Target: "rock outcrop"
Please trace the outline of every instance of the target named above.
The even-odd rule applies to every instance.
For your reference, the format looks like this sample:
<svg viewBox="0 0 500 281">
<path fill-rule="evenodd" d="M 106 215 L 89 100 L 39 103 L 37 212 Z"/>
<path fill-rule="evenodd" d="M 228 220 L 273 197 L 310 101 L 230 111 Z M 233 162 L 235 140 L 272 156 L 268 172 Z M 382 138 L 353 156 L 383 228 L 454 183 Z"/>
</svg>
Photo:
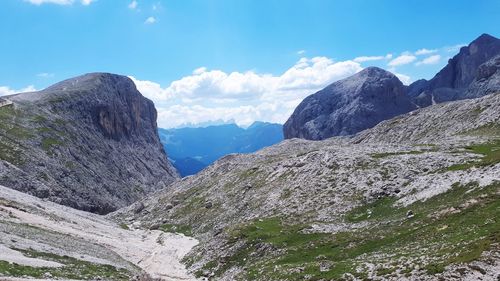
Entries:
<svg viewBox="0 0 500 281">
<path fill-rule="evenodd" d="M 500 40 L 488 34 L 483 34 L 472 42 L 467 46 L 460 49 L 459 53 L 449 60 L 447 65 L 429 81 L 419 80 L 410 85 L 408 89 L 408 94 L 416 104 L 422 107 L 428 106 L 434 103 L 438 103 L 475 97 L 479 97 L 477 93 L 484 95 L 489 92 L 483 91 L 476 91 L 476 94 L 472 94 L 467 90 L 473 81 L 481 78 L 485 74 L 484 70 L 479 70 L 480 66 L 500 54 Z"/>
<path fill-rule="evenodd" d="M 130 79 L 124 76 L 102 73 L 92 73 L 64 81 L 39 92 L 25 93 L 7 97 L 14 104 L 0 108 L 0 116 L 2 123 L 0 127 L 0 159 L 4 162 L 0 166 L 0 184 L 30 194 L 79 209 L 99 213 L 106 213 L 132 203 L 148 193 L 165 187 L 178 178 L 178 174 L 168 161 L 158 136 L 156 122 L 157 113 L 152 102 L 142 96 Z"/>
<path fill-rule="evenodd" d="M 463 96 L 465 98 L 476 98 L 480 97 L 494 93 L 500 92 L 500 54 L 480 66 L 477 72 L 476 78 L 474 79 L 465 92 Z"/>
<path fill-rule="evenodd" d="M 376 67 L 369 67 L 352 76 L 334 83 L 322 90 L 304 99 L 295 110 L 284 126 L 284 132 L 285 138 L 302 138 L 312 140 L 319 140 L 334 136 L 351 135 L 374 126 L 380 122 L 410 111 L 416 109 L 406 94 L 404 86 L 396 76 L 391 73 Z"/>
</svg>

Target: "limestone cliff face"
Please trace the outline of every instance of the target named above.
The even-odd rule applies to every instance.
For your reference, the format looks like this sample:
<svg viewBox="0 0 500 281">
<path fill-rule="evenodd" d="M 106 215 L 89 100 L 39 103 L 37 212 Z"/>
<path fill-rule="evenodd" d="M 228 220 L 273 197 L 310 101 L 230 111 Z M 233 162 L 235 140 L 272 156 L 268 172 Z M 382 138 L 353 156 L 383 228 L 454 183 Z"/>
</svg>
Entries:
<svg viewBox="0 0 500 281">
<path fill-rule="evenodd" d="M 284 125 L 284 132 L 285 138 L 301 138 L 315 140 L 319 140 L 334 136 L 345 135 L 351 135 L 368 128 L 375 126 L 379 122 L 410 111 L 416 108 L 405 93 L 405 88 L 396 76 L 391 73 L 376 67 L 369 67 L 352 76 L 334 83 L 322 90 L 304 99 Z"/>
<path fill-rule="evenodd" d="M 148 193 L 165 187 L 179 177 L 176 170 L 170 164 L 158 137 L 156 121 L 157 114 L 152 102 L 142 96 L 130 79 L 124 76 L 104 73 L 92 73 L 61 82 L 39 92 L 18 94 L 7 98 L 15 104 L 2 109 L 1 115 L 5 124 L 10 124 L 15 130 L 4 128 L 0 131 L 1 137 L 0 144 L 16 152 L 8 157 L 8 153 L 2 157 L 4 164 L 0 169 L 0 181 L 3 185 L 66 205 L 80 209 L 100 213 L 106 213 L 131 203 Z M 13 132 L 20 136 L 15 139 Z"/>
<path fill-rule="evenodd" d="M 480 69 L 481 66 L 500 54 L 500 40 L 488 34 L 483 34 L 473 41 L 467 46 L 461 48 L 459 53 L 449 60 L 448 64 L 429 81 L 420 80 L 410 85 L 408 93 L 415 103 L 421 107 L 429 106 L 434 103 L 437 103 L 475 97 L 480 97 L 476 95 L 467 94 L 467 90 L 473 81 L 477 80 L 477 75 L 482 75 Z M 490 93 L 486 91 L 475 91 L 484 95 Z"/>
</svg>

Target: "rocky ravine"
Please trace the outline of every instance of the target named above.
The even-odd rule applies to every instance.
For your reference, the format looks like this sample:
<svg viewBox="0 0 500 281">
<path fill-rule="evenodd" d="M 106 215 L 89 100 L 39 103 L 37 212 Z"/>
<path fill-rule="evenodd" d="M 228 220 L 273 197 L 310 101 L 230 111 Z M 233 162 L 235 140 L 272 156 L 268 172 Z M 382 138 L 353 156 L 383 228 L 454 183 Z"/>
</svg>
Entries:
<svg viewBox="0 0 500 281">
<path fill-rule="evenodd" d="M 497 280 L 500 269 L 499 241 L 500 181 L 500 94 L 493 94 L 483 98 L 436 105 L 389 120 L 352 138 L 333 138 L 317 142 L 293 139 L 248 155 L 228 155 L 197 175 L 183 179 L 166 191 L 161 191 L 142 201 L 112 214 L 116 219 L 146 228 L 183 232 L 196 237 L 200 242 L 184 261 L 195 275 L 218 280 L 399 280 Z"/>
<path fill-rule="evenodd" d="M 17 94 L 6 98 L 12 105 L 0 107 L 0 184 L 51 201 L 83 210 L 103 214 L 134 202 L 146 194 L 165 187 L 178 178 L 178 174 L 168 161 L 163 148 L 159 141 L 156 123 L 156 111 L 152 102 L 141 95 L 131 80 L 124 76 L 102 73 L 92 73 L 64 81 L 39 92 Z"/>
</svg>

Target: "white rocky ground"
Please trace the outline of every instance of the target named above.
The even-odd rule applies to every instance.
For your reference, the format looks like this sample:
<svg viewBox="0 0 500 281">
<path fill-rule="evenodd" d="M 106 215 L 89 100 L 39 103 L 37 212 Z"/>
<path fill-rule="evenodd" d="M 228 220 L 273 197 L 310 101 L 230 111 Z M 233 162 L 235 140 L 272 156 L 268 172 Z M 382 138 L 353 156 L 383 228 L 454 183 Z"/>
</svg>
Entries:
<svg viewBox="0 0 500 281">
<path fill-rule="evenodd" d="M 0 260 L 7 261 L 34 267 L 44 267 L 61 266 L 61 264 L 41 259 L 25 257 L 22 253 L 11 249 L 32 249 L 38 251 L 70 256 L 78 259 L 101 264 L 107 264 L 140 272 L 137 267 L 154 277 L 158 277 L 164 280 L 197 280 L 188 273 L 180 261 L 198 242 L 194 239 L 182 235 L 167 233 L 157 230 L 124 229 L 115 223 L 101 216 L 76 210 L 36 198 L 5 187 L 0 186 Z M 39 233 L 29 232 L 25 229 L 37 230 Z M 16 280 L 4 278 L 0 276 L 0 280 Z"/>
</svg>

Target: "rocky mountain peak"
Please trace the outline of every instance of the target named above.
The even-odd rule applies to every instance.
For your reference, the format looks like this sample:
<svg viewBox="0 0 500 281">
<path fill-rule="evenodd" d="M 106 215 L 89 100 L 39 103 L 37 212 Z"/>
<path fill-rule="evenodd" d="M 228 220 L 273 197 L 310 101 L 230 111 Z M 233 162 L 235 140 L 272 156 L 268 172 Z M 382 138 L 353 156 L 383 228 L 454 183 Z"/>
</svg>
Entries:
<svg viewBox="0 0 500 281">
<path fill-rule="evenodd" d="M 500 39 L 487 34 L 483 34 L 466 46 L 461 48 L 458 54 L 448 61 L 447 65 L 430 80 L 423 83 L 420 79 L 417 86 L 415 83 L 409 86 L 409 95 L 414 98 L 414 102 L 422 107 L 428 106 L 433 103 L 437 103 L 468 98 L 471 96 L 465 94 L 468 88 L 477 77 L 480 66 L 496 56 L 500 54 Z"/>
<path fill-rule="evenodd" d="M 101 73 L 97 72 L 95 73 L 89 73 L 62 81 L 46 88 L 45 91 L 51 92 L 56 91 L 63 91 L 80 90 L 96 88 L 103 87 L 110 87 L 118 89 L 135 89 L 135 85 L 131 79 L 126 76 L 109 73 Z"/>
<path fill-rule="evenodd" d="M 369 67 L 352 76 L 336 82 L 328 86 L 324 89 L 306 98 L 296 109 L 284 126 L 285 138 L 292 138 L 296 137 L 314 140 L 318 140 L 338 135 L 350 135 L 371 127 L 382 121 L 412 110 L 416 108 L 405 94 L 405 87 L 395 75 L 385 70 L 375 67 Z"/>
<path fill-rule="evenodd" d="M 16 131 L 0 129 L 0 136 L 8 141 L 2 143 L 7 151 L 12 151 L 12 155 L 0 155 L 0 159 L 11 164 L 0 166 L 0 184 L 43 198 L 79 209 L 100 213 L 106 213 L 134 202 L 146 194 L 166 186 L 178 178 L 177 172 L 171 165 L 159 140 L 156 121 L 157 113 L 153 102 L 144 97 L 136 88 L 132 80 L 125 76 L 106 73 L 91 73 L 63 81 L 38 92 L 17 94 L 8 98 L 15 104 L 8 108 L 2 108 L 1 121 L 15 124 Z"/>
<path fill-rule="evenodd" d="M 471 42 L 471 45 L 485 45 L 494 44 L 498 43 L 499 39 L 493 36 L 486 33 L 483 33 L 477 38 Z"/>
<path fill-rule="evenodd" d="M 371 66 L 373 67 L 368 67 L 355 74 L 354 77 L 358 76 L 362 77 L 378 79 L 383 78 L 392 78 L 396 76 L 390 72 L 378 67 L 375 67 Z"/>
<path fill-rule="evenodd" d="M 40 92 L 40 97 L 43 101 L 51 103 L 54 99 L 62 101 L 57 104 L 59 112 L 70 112 L 75 113 L 70 109 L 75 109 L 75 104 L 82 107 L 78 110 L 84 114 L 90 113 L 95 125 L 99 128 L 106 137 L 118 140 L 122 138 L 143 138 L 150 135 L 151 130 L 156 131 L 156 123 L 157 113 L 152 102 L 144 97 L 140 93 L 131 79 L 125 76 L 108 73 L 91 73 L 65 80 L 49 87 Z M 146 142 L 156 142 L 157 136 L 153 135 L 153 138 L 147 138 Z"/>
</svg>

